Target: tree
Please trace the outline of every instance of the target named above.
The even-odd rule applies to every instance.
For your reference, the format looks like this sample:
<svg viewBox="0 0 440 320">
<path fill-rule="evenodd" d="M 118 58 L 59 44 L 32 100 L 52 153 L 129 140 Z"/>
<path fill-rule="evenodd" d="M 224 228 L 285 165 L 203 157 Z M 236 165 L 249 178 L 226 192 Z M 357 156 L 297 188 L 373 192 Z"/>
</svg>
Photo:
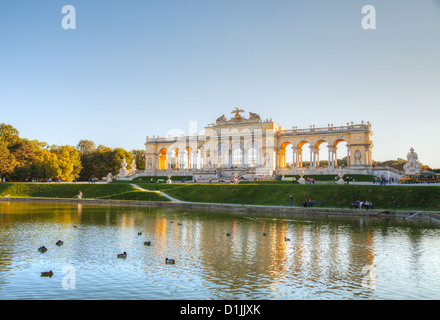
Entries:
<svg viewBox="0 0 440 320">
<path fill-rule="evenodd" d="M 13 127 L 13 126 L 4 123 L 0 124 L 0 141 L 4 142 L 8 148 L 13 146 L 19 142 L 20 141 L 19 134 L 18 130 Z"/>
<path fill-rule="evenodd" d="M 78 178 L 80 172 L 82 168 L 81 161 L 81 152 L 74 147 L 69 145 L 61 146 L 55 146 L 55 145 L 51 147 L 51 152 L 57 156 L 57 160 L 58 166 L 60 170 L 60 179 L 67 181 L 71 181 L 75 178 Z"/>
<path fill-rule="evenodd" d="M 34 152 L 35 157 L 33 162 L 31 166 L 32 174 L 35 178 L 41 179 L 56 178 L 60 177 L 61 171 L 58 165 L 58 159 L 56 155 L 48 150 L 43 148 L 37 149 L 35 153 Z"/>
<path fill-rule="evenodd" d="M 95 144 L 93 141 L 87 140 L 80 140 L 77 146 L 76 147 L 82 154 L 90 153 L 96 150 Z"/>
<path fill-rule="evenodd" d="M 122 160 L 125 158 L 128 164 L 128 168 L 130 168 L 132 157 L 131 153 L 121 148 L 112 149 L 103 145 L 100 145 L 96 148 L 94 143 L 88 140 L 81 140 L 77 147 L 78 150 L 82 150 L 81 159 L 82 169 L 80 173 L 80 180 L 86 181 L 95 177 L 100 178 L 107 176 L 108 172 L 114 175 L 118 174 L 121 167 Z"/>
<path fill-rule="evenodd" d="M 131 152 L 132 156 L 135 160 L 136 164 L 136 168 L 139 170 L 144 170 L 145 168 L 145 150 L 132 150 Z"/>
<path fill-rule="evenodd" d="M 3 176 L 11 173 L 14 169 L 17 163 L 15 158 L 14 155 L 12 155 L 7 147 L 7 146 L 6 142 L 0 140 L 0 176 L 4 177 Z"/>
</svg>

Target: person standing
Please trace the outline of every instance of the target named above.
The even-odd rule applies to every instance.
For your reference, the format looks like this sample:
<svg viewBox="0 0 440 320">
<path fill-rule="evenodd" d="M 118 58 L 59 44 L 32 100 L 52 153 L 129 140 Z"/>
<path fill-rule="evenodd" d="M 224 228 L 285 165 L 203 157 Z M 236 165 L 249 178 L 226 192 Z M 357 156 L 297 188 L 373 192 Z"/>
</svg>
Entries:
<svg viewBox="0 0 440 320">
<path fill-rule="evenodd" d="M 293 197 L 291 194 L 289 197 L 289 207 L 294 207 L 293 202 Z"/>
</svg>

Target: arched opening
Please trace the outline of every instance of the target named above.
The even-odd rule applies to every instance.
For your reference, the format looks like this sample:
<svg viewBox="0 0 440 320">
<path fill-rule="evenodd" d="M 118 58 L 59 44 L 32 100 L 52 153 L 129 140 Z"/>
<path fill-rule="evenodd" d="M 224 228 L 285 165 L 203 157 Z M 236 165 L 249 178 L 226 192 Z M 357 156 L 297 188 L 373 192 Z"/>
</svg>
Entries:
<svg viewBox="0 0 440 320">
<path fill-rule="evenodd" d="M 294 161 L 293 150 L 293 146 L 291 142 L 287 141 L 281 144 L 280 157 L 280 161 L 279 166 L 283 168 L 288 168 L 292 167 Z"/>
<path fill-rule="evenodd" d="M 203 146 L 201 146 L 197 148 L 197 152 L 196 159 L 195 169 L 200 169 L 204 167 L 204 158 L 203 156 L 204 150 Z"/>
<path fill-rule="evenodd" d="M 193 153 L 191 148 L 190 147 L 186 147 L 184 151 L 183 158 L 183 169 L 189 170 L 188 169 L 192 168 L 193 165 L 192 156 Z"/>
<path fill-rule="evenodd" d="M 218 146 L 217 163 L 218 167 L 222 167 L 224 168 L 228 167 L 228 163 L 229 153 L 227 145 L 223 143 Z"/>
<path fill-rule="evenodd" d="M 167 149 L 165 148 L 161 148 L 159 152 L 159 170 L 166 170 L 167 168 Z"/>
<path fill-rule="evenodd" d="M 176 170 L 180 169 L 179 168 L 179 149 L 177 148 L 173 148 L 171 152 L 170 163 L 171 169 Z"/>
<path fill-rule="evenodd" d="M 241 143 L 237 143 L 233 145 L 232 150 L 232 166 L 235 167 L 243 167 L 243 154 L 244 156 L 243 149 Z"/>
<path fill-rule="evenodd" d="M 308 141 L 304 140 L 298 143 L 297 155 L 297 159 L 298 167 L 300 168 L 304 167 L 308 167 L 310 166 L 310 162 L 307 157 L 307 150 L 310 150 L 309 145 L 310 147 L 310 143 Z"/>
<path fill-rule="evenodd" d="M 252 142 L 252 143 L 248 145 L 248 147 L 246 157 L 245 165 L 252 168 L 256 167 L 261 165 L 261 161 L 260 158 L 258 145 L 256 143 Z"/>
<path fill-rule="evenodd" d="M 315 150 L 315 160 L 314 158 L 315 163 L 315 167 L 328 167 L 330 161 L 328 160 L 332 157 L 329 154 L 329 147 L 328 149 L 329 144 L 328 141 L 324 140 L 318 140 L 315 144 L 316 149 Z"/>
<path fill-rule="evenodd" d="M 334 166 L 335 168 L 340 167 L 345 167 L 350 166 L 350 158 L 348 146 L 347 141 L 344 139 L 338 139 L 333 142 L 334 147 Z"/>
</svg>

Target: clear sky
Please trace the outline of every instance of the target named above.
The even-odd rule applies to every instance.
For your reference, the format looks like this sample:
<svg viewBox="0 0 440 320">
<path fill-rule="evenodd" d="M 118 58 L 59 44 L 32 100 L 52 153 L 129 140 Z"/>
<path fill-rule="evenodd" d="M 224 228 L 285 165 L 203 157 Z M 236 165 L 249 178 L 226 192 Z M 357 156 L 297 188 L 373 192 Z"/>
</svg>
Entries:
<svg viewBox="0 0 440 320">
<path fill-rule="evenodd" d="M 228 118 L 235 106 L 267 117 L 289 129 L 293 126 L 306 129 L 312 124 L 320 127 L 344 125 L 348 122 L 371 121 L 374 134 L 373 159 L 380 161 L 405 157 L 411 146 L 415 148 L 421 162 L 440 169 L 440 153 L 436 140 L 440 135 L 440 0 L 380 0 L 333 0 L 173 0 L 2 0 L 0 4 L 0 121 L 13 125 L 20 131 L 20 136 L 59 145 L 76 145 L 80 139 L 88 139 L 107 146 L 143 150 L 146 136 L 166 136 L 170 130 L 180 129 L 188 133 L 189 121 L 197 121 L 199 131 L 224 113 Z M 76 30 L 63 30 L 61 8 L 72 4 L 76 10 Z M 376 30 L 364 30 L 361 25 L 364 5 L 373 5 L 376 10 Z"/>
</svg>

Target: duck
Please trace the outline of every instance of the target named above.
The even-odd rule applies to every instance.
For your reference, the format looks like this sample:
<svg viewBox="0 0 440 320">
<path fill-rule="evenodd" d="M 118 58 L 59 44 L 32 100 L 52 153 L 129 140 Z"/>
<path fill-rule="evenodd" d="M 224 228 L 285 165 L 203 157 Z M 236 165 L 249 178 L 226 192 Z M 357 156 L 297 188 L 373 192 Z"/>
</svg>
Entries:
<svg viewBox="0 0 440 320">
<path fill-rule="evenodd" d="M 44 246 L 42 246 L 38 248 L 38 251 L 42 253 L 46 252 L 47 250 L 48 249 Z"/>
<path fill-rule="evenodd" d="M 41 277 L 52 277 L 53 275 L 53 273 L 51 269 L 50 271 L 46 272 L 41 272 Z"/>
<path fill-rule="evenodd" d="M 151 245 L 151 241 L 146 241 L 145 240 L 144 245 L 149 246 Z"/>
<path fill-rule="evenodd" d="M 165 261 L 166 264 L 175 264 L 175 260 L 174 259 L 166 258 Z"/>
<path fill-rule="evenodd" d="M 263 233 L 263 236 L 266 236 L 266 233 Z"/>
<path fill-rule="evenodd" d="M 182 226 L 182 223 L 179 223 L 176 225 L 181 226 Z"/>
<path fill-rule="evenodd" d="M 59 246 L 63 245 L 63 241 L 59 240 L 56 242 L 57 247 L 58 246 Z"/>
<path fill-rule="evenodd" d="M 226 236 L 231 236 L 231 234 L 229 233 L 227 233 Z"/>
<path fill-rule="evenodd" d="M 142 235 L 142 232 L 138 232 L 138 236 Z"/>
<path fill-rule="evenodd" d="M 127 257 L 127 253 L 125 252 L 121 254 L 118 254 L 117 257 L 119 258 L 126 258 Z"/>
<path fill-rule="evenodd" d="M 284 240 L 286 241 L 290 241 L 290 238 L 285 237 Z"/>
</svg>

